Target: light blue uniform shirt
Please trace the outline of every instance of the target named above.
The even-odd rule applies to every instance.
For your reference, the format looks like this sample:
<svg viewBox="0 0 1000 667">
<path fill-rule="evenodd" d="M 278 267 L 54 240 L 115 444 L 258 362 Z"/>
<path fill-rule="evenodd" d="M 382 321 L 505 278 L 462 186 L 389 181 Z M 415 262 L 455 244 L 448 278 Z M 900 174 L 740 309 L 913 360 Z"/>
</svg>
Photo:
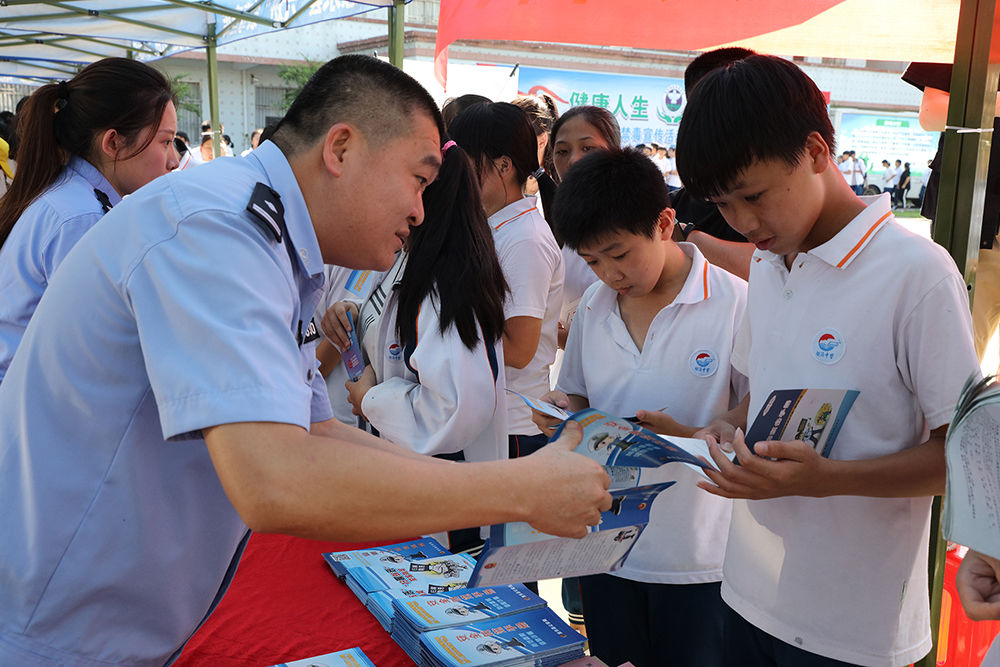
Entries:
<svg viewBox="0 0 1000 667">
<path fill-rule="evenodd" d="M 286 158 L 272 143 L 266 143 L 246 159 L 220 159 L 198 169 L 160 178 L 118 205 L 69 253 L 39 304 L 0 392 L 0 664 L 160 665 L 169 660 L 213 607 L 217 593 L 226 586 L 248 530 L 224 493 L 199 430 L 228 422 L 272 421 L 305 427 L 333 416 L 311 343 L 300 345 L 298 331 L 308 325 L 323 288 L 323 262 L 306 206 Z M 281 196 L 287 227 L 280 243 L 260 229 L 245 209 L 257 182 L 264 182 Z"/>
<path fill-rule="evenodd" d="M 4 377 L 29 321 L 54 272 L 69 251 L 104 214 L 104 210 L 95 193 L 95 189 L 104 193 L 112 207 L 122 199 L 98 169 L 82 158 L 73 157 L 51 186 L 35 199 L 23 212 L 0 251 L 0 344 L 0 383 Z"/>
</svg>

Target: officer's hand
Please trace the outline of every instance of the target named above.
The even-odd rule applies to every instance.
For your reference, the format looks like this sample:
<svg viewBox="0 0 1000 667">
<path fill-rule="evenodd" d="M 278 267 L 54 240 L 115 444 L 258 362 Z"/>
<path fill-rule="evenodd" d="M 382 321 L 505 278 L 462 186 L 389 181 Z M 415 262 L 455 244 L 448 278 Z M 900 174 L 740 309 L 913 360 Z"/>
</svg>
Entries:
<svg viewBox="0 0 1000 667">
<path fill-rule="evenodd" d="M 588 534 L 588 527 L 599 524 L 601 512 L 610 508 L 612 499 L 607 490 L 610 483 L 609 477 L 596 461 L 572 451 L 581 441 L 583 431 L 577 422 L 568 421 L 559 439 L 532 454 L 516 461 L 524 468 L 522 479 L 525 483 L 523 498 L 528 502 L 529 522 L 535 529 L 557 536 L 581 538 Z"/>
<path fill-rule="evenodd" d="M 548 437 L 552 437 L 555 431 L 563 420 L 543 413 L 532 408 L 532 420 L 542 433 Z M 570 409 L 570 402 L 568 397 L 564 392 L 558 391 L 551 391 L 541 397 L 542 401 L 555 405 L 565 410 Z"/>
<path fill-rule="evenodd" d="M 355 322 L 357 322 L 358 314 L 358 306 L 352 302 L 342 301 L 335 303 L 328 308 L 321 321 L 321 326 L 325 335 L 342 350 L 346 349 L 350 344 L 348 333 L 352 330 L 347 314 L 349 310 Z"/>
<path fill-rule="evenodd" d="M 348 393 L 348 400 L 351 404 L 353 414 L 365 418 L 362 409 L 362 402 L 365 395 L 376 383 L 376 377 L 372 366 L 367 365 L 364 370 L 360 378 L 356 381 L 349 380 L 345 383 Z"/>
</svg>

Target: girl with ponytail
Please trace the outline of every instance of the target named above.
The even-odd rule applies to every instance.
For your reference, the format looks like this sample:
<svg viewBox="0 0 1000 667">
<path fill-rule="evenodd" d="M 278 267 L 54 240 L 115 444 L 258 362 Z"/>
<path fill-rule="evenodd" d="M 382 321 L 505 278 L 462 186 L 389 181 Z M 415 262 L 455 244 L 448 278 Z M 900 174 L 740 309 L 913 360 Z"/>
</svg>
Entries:
<svg viewBox="0 0 1000 667">
<path fill-rule="evenodd" d="M 28 100 L 18 117 L 18 168 L 6 194 L 0 200 L 0 291 L 4 296 L 0 304 L 0 378 L 1 382 L 50 276 L 79 238 L 124 196 L 179 165 L 173 142 L 178 120 L 168 79 L 150 66 L 125 58 L 107 58 L 87 66 L 70 80 L 41 86 Z"/>
</svg>

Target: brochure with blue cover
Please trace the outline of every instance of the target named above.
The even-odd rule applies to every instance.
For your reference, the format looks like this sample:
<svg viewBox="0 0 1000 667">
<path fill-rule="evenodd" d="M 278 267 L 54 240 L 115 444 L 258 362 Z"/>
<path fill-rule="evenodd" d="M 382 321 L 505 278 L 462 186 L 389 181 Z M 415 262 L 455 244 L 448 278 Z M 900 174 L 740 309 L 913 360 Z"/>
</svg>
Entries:
<svg viewBox="0 0 1000 667">
<path fill-rule="evenodd" d="M 417 560 L 450 553 L 436 540 L 429 537 L 425 537 L 415 540 L 377 547 L 339 552 L 328 552 L 323 554 L 324 559 L 335 573 L 342 581 L 346 576 L 348 568 L 381 563 L 400 563 L 412 560 Z"/>
<path fill-rule="evenodd" d="M 342 351 L 342 360 L 349 377 L 353 382 L 357 382 L 363 374 L 365 366 L 363 357 L 357 334 L 353 317 L 351 311 L 347 309 L 347 315 L 351 328 L 348 333 L 349 341 L 348 347 Z"/>
<path fill-rule="evenodd" d="M 648 522 L 653 501 L 659 493 L 672 486 L 675 482 L 666 482 L 641 487 L 612 491 L 612 507 L 602 513 L 600 523 L 591 527 L 589 534 L 580 539 L 561 538 L 536 530 L 523 521 L 490 526 L 490 534 L 469 581 L 469 586 L 492 586 L 551 578 L 577 576 L 613 571 L 619 569 Z"/>
<path fill-rule="evenodd" d="M 422 648 L 421 664 L 436 667 L 447 667 L 487 665 L 558 665 L 583 656 L 586 638 L 573 630 L 549 608 L 543 608 L 511 617 L 484 620 L 453 627 L 429 631 L 419 635 Z"/>
<path fill-rule="evenodd" d="M 804 389 L 775 390 L 770 393 L 757 416 L 747 430 L 745 441 L 752 451 L 757 442 L 773 440 L 787 441 L 796 440 L 807 442 L 824 457 L 828 457 L 846 417 L 860 392 L 856 390 L 811 388 Z"/>
<path fill-rule="evenodd" d="M 468 587 L 468 581 L 476 562 L 473 558 L 465 554 L 452 555 L 448 554 L 425 559 L 396 563 L 387 563 L 349 568 L 345 581 L 349 587 L 367 607 L 386 630 L 391 629 L 394 612 L 392 598 L 447 592 Z"/>
<path fill-rule="evenodd" d="M 416 663 L 420 663 L 420 634 L 429 630 L 467 624 L 475 621 L 505 617 L 515 618 L 521 613 L 545 607 L 546 602 L 522 584 L 504 586 L 467 589 L 448 594 L 427 595 L 393 600 L 395 612 L 392 625 L 391 636 Z"/>
<path fill-rule="evenodd" d="M 346 650 L 278 664 L 271 667 L 375 667 L 374 663 L 366 656 L 360 648 L 355 647 Z"/>
</svg>

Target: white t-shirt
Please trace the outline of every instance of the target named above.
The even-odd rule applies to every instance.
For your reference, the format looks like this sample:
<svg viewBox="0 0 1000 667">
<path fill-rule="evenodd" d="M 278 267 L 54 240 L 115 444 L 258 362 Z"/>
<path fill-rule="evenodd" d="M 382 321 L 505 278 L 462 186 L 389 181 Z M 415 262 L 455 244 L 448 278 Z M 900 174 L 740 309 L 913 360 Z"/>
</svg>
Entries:
<svg viewBox="0 0 1000 667">
<path fill-rule="evenodd" d="M 797 256 L 789 273 L 782 257 L 757 250 L 751 263 L 747 312 L 734 352 L 734 364 L 750 377 L 749 415 L 756 415 L 771 390 L 810 387 L 855 389 L 861 392 L 845 421 L 830 458 L 854 461 L 891 454 L 924 443 L 930 430 L 948 423 L 961 388 L 970 374 L 978 372 L 965 284 L 945 249 L 904 229 L 891 215 L 888 195 L 862 198 L 869 206 L 827 243 Z M 856 664 L 894 666 L 910 663 L 924 656 L 931 648 L 928 612 L 927 547 L 931 498 L 879 498 L 840 496 L 825 498 L 791 497 L 768 500 L 735 501 L 722 589 L 723 599 L 749 622 L 781 640 L 811 652 Z"/>
<path fill-rule="evenodd" d="M 505 367 L 507 387 L 523 394 L 538 397 L 549 391 L 549 369 L 555 357 L 559 314 L 563 304 L 564 267 L 560 250 L 548 225 L 537 209 L 534 196 L 527 196 L 493 214 L 489 219 L 500 264 L 510 289 L 504 308 L 506 319 L 522 316 L 534 317 L 543 320 L 539 343 L 534 357 L 524 369 Z M 508 433 L 520 435 L 533 435 L 541 433 L 531 420 L 531 411 L 520 399 L 508 400 Z"/>
<path fill-rule="evenodd" d="M 746 301 L 746 282 L 708 263 L 695 245 L 681 242 L 680 246 L 693 262 L 686 281 L 676 298 L 656 315 L 650 326 L 640 353 L 621 318 L 616 291 L 599 282 L 591 286 L 581 300 L 568 339 L 557 389 L 587 397 L 591 406 L 621 416 L 633 416 L 637 410 L 664 410 L 683 424 L 704 425 L 732 408 L 746 394 L 746 378 L 731 369 L 732 346 Z M 682 464 L 668 464 L 654 471 L 643 471 L 644 481 L 677 481 L 653 502 L 650 522 L 620 570 L 611 574 L 636 581 L 677 584 L 720 581 L 732 502 L 712 495 L 694 486 L 702 477 Z M 708 353 L 713 361 L 701 367 L 695 359 Z"/>
<path fill-rule="evenodd" d="M 853 185 L 853 164 L 849 157 L 848 159 L 838 163 L 838 167 L 848 184 Z"/>
<path fill-rule="evenodd" d="M 376 290 L 360 312 L 365 321 L 362 344 L 368 356 L 378 383 L 365 394 L 361 408 L 381 437 L 422 454 L 431 455 L 463 451 L 467 461 L 493 461 L 507 458 L 507 419 L 504 386 L 502 343 L 496 342 L 497 378 L 493 373 L 482 337 L 472 351 L 463 343 L 455 326 L 451 326 L 442 334 L 440 330 L 440 305 L 437 296 L 429 295 L 421 304 L 416 322 L 418 338 L 408 363 L 420 377 L 407 368 L 396 331 L 399 291 L 391 287 L 402 276 L 406 255 L 401 253 L 383 281 L 384 300 L 375 319 L 370 320 L 371 306 L 380 305 Z"/>
<path fill-rule="evenodd" d="M 667 174 L 666 185 L 679 188 L 684 186 L 679 175 L 677 172 L 676 162 L 676 158 L 670 158 L 666 158 L 668 166 L 666 172 L 674 172 Z"/>
</svg>

